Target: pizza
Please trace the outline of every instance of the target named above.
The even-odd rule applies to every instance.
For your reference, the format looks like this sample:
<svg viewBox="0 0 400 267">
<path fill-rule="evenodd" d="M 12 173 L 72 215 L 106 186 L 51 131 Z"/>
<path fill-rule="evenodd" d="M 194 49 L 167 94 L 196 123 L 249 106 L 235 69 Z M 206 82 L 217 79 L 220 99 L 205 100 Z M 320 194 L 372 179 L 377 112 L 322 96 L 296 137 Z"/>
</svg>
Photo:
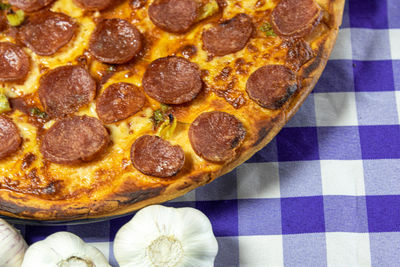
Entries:
<svg viewBox="0 0 400 267">
<path fill-rule="evenodd" d="M 341 21 L 345 0 L 132 0 L 10 0 L 1 2 L 0 38 L 0 214 L 24 219 L 45 220 L 71 220 L 122 215 L 149 205 L 173 199 L 210 182 L 241 164 L 266 145 L 295 113 L 316 84 L 332 51 Z"/>
</svg>

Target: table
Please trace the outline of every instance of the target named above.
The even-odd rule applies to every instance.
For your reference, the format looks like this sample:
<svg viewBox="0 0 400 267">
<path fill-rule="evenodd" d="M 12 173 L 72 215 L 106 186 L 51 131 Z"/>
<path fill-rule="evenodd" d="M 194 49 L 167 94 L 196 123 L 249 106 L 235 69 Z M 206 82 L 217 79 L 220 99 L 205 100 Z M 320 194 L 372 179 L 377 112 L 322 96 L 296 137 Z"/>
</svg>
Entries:
<svg viewBox="0 0 400 267">
<path fill-rule="evenodd" d="M 188 206 L 198 208 L 210 218 L 219 243 L 220 251 L 215 266 L 393 266 L 400 266 L 400 46 L 400 0 L 349 0 L 347 4 L 337 44 L 325 71 L 315 89 L 297 114 L 271 143 L 246 163 L 230 173 L 210 184 L 166 205 L 177 207 Z M 112 241 L 118 229 L 132 217 L 132 215 L 113 220 L 77 226 L 62 226 L 46 227 L 17 225 L 30 244 L 58 231 L 69 231 L 77 234 L 103 251 L 113 266 L 117 266 L 112 250 Z"/>
</svg>

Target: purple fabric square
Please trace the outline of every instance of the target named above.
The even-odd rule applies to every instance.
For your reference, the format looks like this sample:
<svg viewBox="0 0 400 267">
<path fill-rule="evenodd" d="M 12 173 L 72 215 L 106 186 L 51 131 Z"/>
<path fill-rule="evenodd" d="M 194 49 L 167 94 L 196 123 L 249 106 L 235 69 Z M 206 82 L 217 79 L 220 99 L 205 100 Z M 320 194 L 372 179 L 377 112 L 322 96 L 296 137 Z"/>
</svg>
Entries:
<svg viewBox="0 0 400 267">
<path fill-rule="evenodd" d="M 316 86 L 314 90 L 316 92 L 323 92 L 321 93 L 330 92 L 350 92 L 354 91 L 353 65 L 353 60 L 330 60 L 327 64 L 325 69 Z"/>
<path fill-rule="evenodd" d="M 359 233 L 368 232 L 368 223 L 366 205 L 366 201 L 365 197 L 347 196 L 324 196 L 324 209 L 326 232 L 354 232 Z"/>
<path fill-rule="evenodd" d="M 384 29 L 388 28 L 387 11 L 387 0 L 349 0 L 350 21 L 351 27 L 363 28 L 367 28 Z"/>
<path fill-rule="evenodd" d="M 219 250 L 216 258 L 214 264 L 215 267 L 235 266 L 239 266 L 239 244 L 238 237 L 218 237 L 217 240 L 218 242 Z"/>
<path fill-rule="evenodd" d="M 50 235 L 60 231 L 67 231 L 67 227 L 65 226 L 35 226 L 27 225 L 25 229 L 26 229 L 26 232 L 25 239 L 29 246 L 30 245 L 38 241 L 42 240 L 46 238 Z"/>
<path fill-rule="evenodd" d="M 318 130 L 319 150 L 320 158 L 324 160 L 348 160 L 361 159 L 361 152 L 359 132 L 357 127 L 349 126 L 344 127 L 319 127 Z"/>
<path fill-rule="evenodd" d="M 389 232 L 400 231 L 400 198 L 399 194 L 394 196 L 366 196 L 368 217 L 369 231 L 372 232 Z"/>
<path fill-rule="evenodd" d="M 296 128 L 285 128 L 278 134 L 277 139 L 278 157 L 279 161 L 291 161 L 314 160 L 319 160 L 318 145 L 317 136 L 317 132 L 316 128 L 312 127 L 302 128 L 294 127 Z"/>
<path fill-rule="evenodd" d="M 257 152 L 254 156 L 247 161 L 247 163 L 252 163 L 271 162 L 276 162 L 278 161 L 277 150 L 276 138 L 275 138 L 265 147 L 261 150 Z"/>
<path fill-rule="evenodd" d="M 316 233 L 325 231 L 324 215 L 323 198 L 322 196 L 316 196 L 314 197 L 283 198 L 281 200 L 282 226 L 282 233 L 285 234 Z"/>
<path fill-rule="evenodd" d="M 196 208 L 203 212 L 210 220 L 212 224 L 213 229 L 216 236 L 238 236 L 238 204 L 237 200 L 227 200 L 225 201 L 200 201 L 196 202 Z"/>
<path fill-rule="evenodd" d="M 236 189 L 237 181 L 236 172 L 235 170 L 215 180 L 211 183 L 205 186 L 201 187 L 196 190 L 196 200 L 199 201 L 209 200 L 228 199 L 237 199 L 237 193 Z"/>
<path fill-rule="evenodd" d="M 388 160 L 366 160 L 363 162 L 364 170 L 364 176 L 365 190 L 367 195 L 393 195 L 395 194 L 400 195 L 400 184 L 399 180 L 400 172 L 400 159 L 392 159 Z"/>
<path fill-rule="evenodd" d="M 400 4 L 398 0 L 387 0 L 388 6 L 388 16 L 389 24 L 390 28 L 400 28 Z"/>
<path fill-rule="evenodd" d="M 350 21 L 349 6 L 349 2 L 347 1 L 345 1 L 345 5 L 343 15 L 342 23 L 341 28 L 349 28 L 350 26 Z"/>
<path fill-rule="evenodd" d="M 324 233 L 316 233 L 312 234 L 292 235 L 287 235 L 283 236 L 283 244 L 284 266 L 294 267 L 301 266 L 316 266 L 320 267 L 327 266 L 326 247 L 326 238 Z"/>
<path fill-rule="evenodd" d="M 400 233 L 396 232 L 397 233 L 371 233 L 369 236 L 370 241 L 371 257 L 371 262 L 372 266 L 391 266 L 395 267 L 399 266 L 400 260 Z"/>
<path fill-rule="evenodd" d="M 354 75 L 355 91 L 367 91 L 365 92 L 374 91 L 394 91 L 394 83 L 392 61 L 354 61 Z"/>
<path fill-rule="evenodd" d="M 243 236 L 246 235 L 278 235 L 282 234 L 281 219 L 281 206 L 280 199 L 248 199 L 244 200 L 239 200 L 238 204 L 239 216 L 239 235 Z"/>
<path fill-rule="evenodd" d="M 321 172 L 320 163 L 317 161 L 304 161 L 298 162 L 279 162 L 279 171 L 280 189 L 281 197 L 288 197 L 311 196 L 322 195 L 322 189 Z"/>
<path fill-rule="evenodd" d="M 361 144 L 362 154 L 363 159 L 379 159 L 400 158 L 400 125 L 383 125 L 381 126 L 360 126 L 359 128 Z"/>
<path fill-rule="evenodd" d="M 77 225 L 67 226 L 67 231 L 75 234 L 82 238 L 85 242 L 105 242 L 109 240 L 110 232 L 110 225 L 109 221 L 104 221 L 102 222 L 87 224 Z"/>
<path fill-rule="evenodd" d="M 393 68 L 393 72 L 397 74 L 398 75 L 394 75 L 394 79 L 395 89 L 396 91 L 400 91 L 400 60 L 393 60 L 392 63 Z"/>
</svg>

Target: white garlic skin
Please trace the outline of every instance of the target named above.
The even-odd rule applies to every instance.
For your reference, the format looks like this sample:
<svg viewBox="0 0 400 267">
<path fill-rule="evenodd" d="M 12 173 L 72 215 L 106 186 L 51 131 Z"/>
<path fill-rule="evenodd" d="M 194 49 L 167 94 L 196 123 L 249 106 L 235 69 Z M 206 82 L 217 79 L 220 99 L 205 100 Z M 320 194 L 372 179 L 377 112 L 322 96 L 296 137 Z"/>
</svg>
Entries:
<svg viewBox="0 0 400 267">
<path fill-rule="evenodd" d="M 121 267 L 185 267 L 189 266 L 198 267 L 210 267 L 214 266 L 214 261 L 218 251 L 218 243 L 213 233 L 211 224 L 208 218 L 200 211 L 192 208 L 171 208 L 158 205 L 154 205 L 145 208 L 141 210 L 126 224 L 118 231 L 114 243 L 114 255 Z"/>
<path fill-rule="evenodd" d="M 2 219 L 0 219 L 0 267 L 20 267 L 26 250 L 28 247 L 21 235 L 17 230 Z"/>
<path fill-rule="evenodd" d="M 25 256 L 21 267 L 54 267 L 58 266 L 67 267 L 84 267 L 91 266 L 90 264 L 86 264 L 86 262 L 93 264 L 92 266 L 99 267 L 111 267 L 103 254 L 96 248 L 86 243 L 80 237 L 68 232 L 60 232 L 53 234 L 41 241 L 35 243 L 29 247 L 25 254 Z"/>
</svg>

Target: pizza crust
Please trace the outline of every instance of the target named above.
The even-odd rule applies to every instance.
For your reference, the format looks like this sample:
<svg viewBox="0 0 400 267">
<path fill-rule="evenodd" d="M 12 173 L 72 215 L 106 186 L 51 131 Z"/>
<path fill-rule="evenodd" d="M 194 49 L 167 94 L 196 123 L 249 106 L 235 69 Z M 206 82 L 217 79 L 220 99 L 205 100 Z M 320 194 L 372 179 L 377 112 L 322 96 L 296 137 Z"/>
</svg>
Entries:
<svg viewBox="0 0 400 267">
<path fill-rule="evenodd" d="M 258 151 L 267 145 L 298 110 L 317 82 L 323 71 L 336 40 L 338 29 L 341 24 L 344 5 L 344 0 L 316 0 L 326 13 L 322 22 L 323 34 L 313 42 L 313 47 L 318 47 L 316 56 L 302 66 L 298 73 L 301 78 L 302 88 L 295 93 L 279 112 L 275 112 L 270 118 L 257 122 L 252 130 L 257 133 L 240 148 L 238 157 L 226 165 L 220 165 L 213 171 L 205 171 L 197 170 L 182 178 L 174 180 L 168 184 L 162 183 L 152 183 L 146 189 L 135 183 L 135 179 L 125 179 L 123 183 L 113 187 L 107 195 L 101 199 L 92 201 L 90 199 L 46 200 L 29 195 L 3 190 L 0 195 L 0 214 L 16 218 L 42 220 L 70 220 L 91 218 L 108 217 L 129 213 L 149 205 L 164 202 L 179 197 L 196 188 L 211 182 L 218 177 L 229 172 L 247 160 Z"/>
</svg>

